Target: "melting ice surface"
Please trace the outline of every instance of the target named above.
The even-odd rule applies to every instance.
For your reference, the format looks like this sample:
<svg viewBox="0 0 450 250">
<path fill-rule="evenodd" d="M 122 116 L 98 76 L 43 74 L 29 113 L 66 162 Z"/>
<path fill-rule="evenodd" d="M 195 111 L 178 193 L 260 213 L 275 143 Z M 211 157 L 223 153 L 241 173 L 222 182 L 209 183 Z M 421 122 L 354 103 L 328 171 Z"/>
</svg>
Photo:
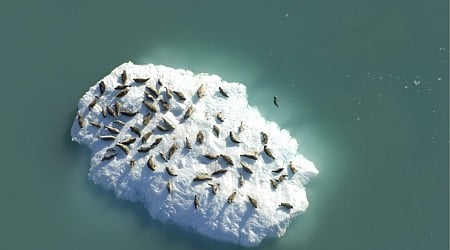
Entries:
<svg viewBox="0 0 450 250">
<path fill-rule="evenodd" d="M 304 185 L 318 172 L 313 163 L 298 153 L 297 141 L 275 123 L 264 119 L 256 108 L 248 105 L 246 88 L 243 84 L 226 82 L 216 75 L 194 74 L 190 71 L 155 65 L 137 65 L 130 62 L 121 65 L 88 90 L 79 101 L 77 114 L 71 132 L 74 141 L 86 145 L 92 150 L 91 167 L 89 171 L 89 179 L 106 189 L 113 190 L 118 198 L 142 202 L 152 217 L 161 221 L 175 223 L 181 227 L 215 239 L 247 246 L 256 246 L 266 237 L 282 236 L 293 218 L 306 210 L 308 203 Z"/>
</svg>

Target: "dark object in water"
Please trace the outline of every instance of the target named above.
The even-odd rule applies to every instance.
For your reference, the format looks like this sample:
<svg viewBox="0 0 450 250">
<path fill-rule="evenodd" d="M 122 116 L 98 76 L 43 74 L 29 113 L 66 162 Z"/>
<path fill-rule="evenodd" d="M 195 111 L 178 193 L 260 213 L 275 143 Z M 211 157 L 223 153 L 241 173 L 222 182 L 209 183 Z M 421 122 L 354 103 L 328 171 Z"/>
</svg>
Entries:
<svg viewBox="0 0 450 250">
<path fill-rule="evenodd" d="M 274 95 L 273 102 L 276 107 L 279 107 L 278 103 L 278 99 L 276 95 L 275 97 Z"/>
</svg>

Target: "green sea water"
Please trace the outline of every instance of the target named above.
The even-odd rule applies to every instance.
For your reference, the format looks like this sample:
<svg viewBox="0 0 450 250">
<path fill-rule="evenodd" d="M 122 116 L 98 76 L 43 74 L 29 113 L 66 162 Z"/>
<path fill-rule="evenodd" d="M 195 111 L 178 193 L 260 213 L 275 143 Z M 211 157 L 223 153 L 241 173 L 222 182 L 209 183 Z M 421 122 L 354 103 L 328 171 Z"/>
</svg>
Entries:
<svg viewBox="0 0 450 250">
<path fill-rule="evenodd" d="M 88 88 L 123 62 L 152 63 L 221 75 L 224 80 L 241 82 L 246 85 L 250 104 L 258 107 L 262 114 L 287 129 L 300 143 L 299 151 L 315 163 L 320 172 L 307 186 L 310 209 L 293 221 L 284 237 L 265 240 L 257 249 L 354 250 L 446 250 L 449 246 L 449 38 L 449 2 L 444 0 L 423 1 L 389 0 L 298 1 L 92 1 L 21 0 L 0 2 L 1 105 L 2 109 L 0 157 L 0 249 L 239 249 L 234 245 L 218 242 L 151 219 L 141 204 L 116 199 L 112 192 L 105 191 L 86 179 L 90 163 L 90 151 L 71 141 L 70 132 L 79 99 Z M 280 107 L 276 108 L 271 101 L 274 95 L 278 95 Z"/>
</svg>

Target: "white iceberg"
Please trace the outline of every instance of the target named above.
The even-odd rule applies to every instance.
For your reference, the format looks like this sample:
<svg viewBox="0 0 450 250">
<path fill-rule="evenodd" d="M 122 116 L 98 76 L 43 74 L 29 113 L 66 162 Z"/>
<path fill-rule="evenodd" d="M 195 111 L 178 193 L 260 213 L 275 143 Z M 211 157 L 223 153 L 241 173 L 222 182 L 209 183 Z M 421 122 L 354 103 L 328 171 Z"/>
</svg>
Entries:
<svg viewBox="0 0 450 250">
<path fill-rule="evenodd" d="M 89 89 L 79 101 L 78 112 L 71 130 L 72 139 L 78 143 L 85 144 L 92 150 L 91 167 L 89 171 L 89 179 L 107 189 L 113 190 L 118 198 L 142 202 L 152 217 L 161 221 L 170 222 L 212 238 L 247 246 L 256 246 L 266 237 L 282 236 L 293 218 L 307 210 L 308 204 L 304 185 L 318 172 L 313 163 L 298 153 L 297 141 L 275 123 L 264 119 L 256 108 L 248 105 L 246 88 L 243 84 L 226 82 L 216 75 L 194 74 L 190 71 L 155 65 L 137 65 L 127 62 L 114 69 L 111 73 Z"/>
</svg>

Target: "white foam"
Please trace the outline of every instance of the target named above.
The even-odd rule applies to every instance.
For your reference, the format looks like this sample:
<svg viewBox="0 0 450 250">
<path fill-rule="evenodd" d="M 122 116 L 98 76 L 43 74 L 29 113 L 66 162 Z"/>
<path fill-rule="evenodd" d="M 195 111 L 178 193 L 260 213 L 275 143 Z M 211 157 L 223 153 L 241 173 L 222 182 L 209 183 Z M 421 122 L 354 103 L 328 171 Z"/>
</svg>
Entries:
<svg viewBox="0 0 450 250">
<path fill-rule="evenodd" d="M 88 106 L 96 96 L 101 96 L 98 83 L 91 87 L 79 101 L 78 108 L 84 122 L 81 129 L 76 116 L 71 133 L 74 141 L 87 145 L 92 151 L 91 167 L 89 173 L 89 179 L 107 189 L 112 189 L 119 198 L 142 202 L 153 218 L 163 221 L 169 221 L 209 237 L 246 246 L 256 246 L 266 237 L 282 236 L 293 218 L 306 210 L 308 206 L 304 185 L 318 172 L 313 163 L 297 153 L 298 147 L 297 141 L 275 123 L 264 119 L 255 107 L 248 106 L 246 88 L 243 84 L 226 82 L 216 75 L 200 74 L 195 75 L 190 71 L 154 65 L 138 65 L 128 62 L 119 66 L 101 81 L 105 82 L 106 90 L 90 110 Z M 183 92 L 188 100 L 180 101 L 176 96 L 169 100 L 170 110 L 165 113 L 157 112 L 147 126 L 142 125 L 143 118 L 149 111 L 143 104 L 145 85 L 150 85 L 159 89 L 160 99 L 165 97 L 164 87 L 179 91 Z M 139 138 L 131 146 L 128 156 L 114 144 L 135 135 L 128 127 L 132 125 L 142 129 L 142 134 L 148 131 L 155 130 L 145 145 L 150 145 L 156 137 L 164 137 L 159 145 L 147 153 L 141 153 L 136 151 L 142 144 Z M 103 118 L 102 109 L 107 106 L 113 107 L 117 99 L 125 110 L 140 111 L 133 117 L 121 116 L 114 118 L 108 114 Z M 227 168 L 228 172 L 222 175 L 214 176 L 212 181 L 192 182 L 197 173 L 209 173 L 220 168 Z M 121 98 L 115 98 L 119 90 L 113 89 L 121 83 L 121 74 L 126 70 L 130 92 Z M 224 160 L 208 160 L 203 156 L 206 152 L 230 155 L 235 166 L 227 166 Z M 163 116 L 177 126 L 172 132 L 160 132 L 154 127 L 160 123 Z M 115 141 L 100 140 L 97 136 L 110 134 L 103 126 L 110 125 L 120 129 Z M 269 138 L 268 145 L 275 157 L 274 161 L 264 153 L 260 131 L 265 131 Z M 167 152 L 174 142 L 179 148 L 168 162 L 164 162 L 159 156 L 159 152 Z M 110 160 L 101 161 L 108 148 L 115 148 L 117 155 Z M 145 165 L 150 155 L 155 155 L 156 171 L 152 171 Z M 278 178 L 282 174 L 288 174 L 287 178 L 278 184 L 275 190 L 269 180 Z M 256 161 L 245 158 L 239 155 L 256 150 L 258 157 Z M 203 131 L 205 138 L 204 143 L 200 145 L 194 142 L 199 129 Z M 195 109 L 191 117 L 183 121 L 184 112 L 191 104 Z M 240 161 L 246 162 L 253 168 L 253 174 L 246 173 L 240 165 Z M 206 88 L 206 96 L 197 98 L 196 91 L 202 83 Z M 236 134 L 243 143 L 233 143 L 229 137 L 230 130 Z M 211 188 L 207 183 L 220 183 L 217 195 L 212 194 Z M 166 166 L 174 167 L 178 177 L 169 176 L 165 170 Z M 134 83 L 133 78 L 151 78 L 144 84 Z M 220 137 L 216 137 L 211 129 L 214 124 L 220 128 Z M 237 194 L 233 204 L 228 204 L 227 199 L 235 190 Z M 289 161 L 293 162 L 298 172 L 294 174 L 288 168 Z M 258 208 L 254 208 L 249 201 L 248 195 L 257 200 Z M 221 112 L 226 120 L 222 123 L 216 119 L 217 112 Z M 169 179 L 173 184 L 173 192 L 169 194 L 166 188 Z M 291 210 L 279 206 L 282 201 L 293 205 Z M 185 148 L 185 137 L 191 141 L 192 150 Z M 196 194 L 200 202 L 198 209 L 194 208 L 194 198 Z M 124 127 L 112 122 L 117 119 L 127 122 Z M 244 185 L 240 187 L 238 179 L 241 173 L 244 178 Z M 219 86 L 228 94 L 228 98 L 220 95 Z M 281 167 L 285 168 L 280 174 L 271 171 Z M 103 127 L 97 128 L 88 122 L 97 122 Z M 135 159 L 135 165 L 130 167 L 130 159 Z M 242 120 L 244 130 L 238 131 Z M 163 87 L 156 85 L 159 78 Z"/>
</svg>

